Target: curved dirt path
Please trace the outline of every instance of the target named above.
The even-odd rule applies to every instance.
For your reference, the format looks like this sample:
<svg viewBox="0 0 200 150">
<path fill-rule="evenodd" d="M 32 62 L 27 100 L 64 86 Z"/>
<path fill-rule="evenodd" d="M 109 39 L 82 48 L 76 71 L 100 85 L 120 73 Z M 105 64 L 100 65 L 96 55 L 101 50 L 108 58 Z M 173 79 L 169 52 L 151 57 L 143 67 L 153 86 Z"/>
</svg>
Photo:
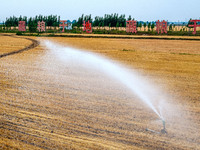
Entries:
<svg viewBox="0 0 200 150">
<path fill-rule="evenodd" d="M 18 37 L 11 35 L 1 35 L 4 36 L 10 36 L 14 38 L 19 38 L 26 39 L 30 41 L 32 41 L 32 45 L 31 43 L 30 45 L 25 47 L 25 48 L 18 50 L 7 53 L 1 54 L 0 57 L 1 58 L 12 55 L 24 52 L 25 51 L 27 51 L 36 47 L 40 44 L 40 42 L 36 40 L 29 38 Z"/>
</svg>

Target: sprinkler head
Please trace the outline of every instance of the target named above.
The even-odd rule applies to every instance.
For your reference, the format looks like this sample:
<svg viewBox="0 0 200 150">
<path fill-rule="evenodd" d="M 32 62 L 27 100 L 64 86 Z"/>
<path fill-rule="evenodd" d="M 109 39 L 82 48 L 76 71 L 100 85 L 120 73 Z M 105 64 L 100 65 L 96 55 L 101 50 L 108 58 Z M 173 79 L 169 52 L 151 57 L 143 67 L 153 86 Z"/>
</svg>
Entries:
<svg viewBox="0 0 200 150">
<path fill-rule="evenodd" d="M 163 134 L 167 134 L 167 131 L 164 129 L 162 129 L 161 132 Z"/>
<path fill-rule="evenodd" d="M 162 134 L 167 134 L 165 123 L 165 122 L 162 118 L 163 128 L 161 131 Z"/>
<path fill-rule="evenodd" d="M 161 119 L 163 124 L 163 129 L 159 132 L 158 132 L 154 130 L 152 130 L 148 128 L 144 129 L 147 131 L 159 134 L 167 134 L 165 123 L 165 121 L 162 117 Z"/>
</svg>

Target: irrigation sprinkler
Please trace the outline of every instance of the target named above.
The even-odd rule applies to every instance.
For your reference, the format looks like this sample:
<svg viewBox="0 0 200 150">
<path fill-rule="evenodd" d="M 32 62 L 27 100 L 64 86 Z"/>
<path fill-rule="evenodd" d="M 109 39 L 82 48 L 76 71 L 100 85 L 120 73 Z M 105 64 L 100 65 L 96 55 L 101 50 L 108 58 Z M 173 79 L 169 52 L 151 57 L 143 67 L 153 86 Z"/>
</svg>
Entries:
<svg viewBox="0 0 200 150">
<path fill-rule="evenodd" d="M 147 128 L 146 127 L 146 131 L 148 131 L 158 134 L 159 134 L 161 133 Z"/>
<path fill-rule="evenodd" d="M 165 123 L 165 122 L 162 118 L 163 128 L 161 131 L 162 134 L 166 134 L 167 133 Z"/>
<path fill-rule="evenodd" d="M 162 119 L 163 129 L 161 129 L 161 132 L 156 131 L 151 129 L 146 128 L 146 131 L 148 131 L 159 134 L 161 133 L 162 134 L 167 134 L 166 128 L 166 124 L 165 120 Z"/>
</svg>

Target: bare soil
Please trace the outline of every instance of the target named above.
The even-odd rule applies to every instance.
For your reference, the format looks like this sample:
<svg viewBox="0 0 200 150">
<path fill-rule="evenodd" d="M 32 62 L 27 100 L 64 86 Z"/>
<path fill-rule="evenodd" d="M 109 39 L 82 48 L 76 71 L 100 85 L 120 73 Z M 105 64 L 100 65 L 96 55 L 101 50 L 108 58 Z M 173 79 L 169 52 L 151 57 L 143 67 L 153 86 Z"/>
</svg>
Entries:
<svg viewBox="0 0 200 150">
<path fill-rule="evenodd" d="M 200 149 L 200 74 L 200 46 L 199 41 L 186 41 L 148 40 L 134 39 L 68 38 L 61 37 L 51 38 L 42 38 L 30 37 L 31 41 L 23 37 L 19 38 L 4 36 L 0 36 L 0 53 L 1 55 L 22 49 L 26 49 L 26 51 L 0 58 L 0 149 L 110 149 Z M 117 83 L 92 71 L 86 71 L 76 67 L 72 70 L 65 64 L 58 59 L 52 52 L 42 45 L 29 46 L 35 40 L 42 42 L 42 40 L 49 40 L 67 46 L 75 47 L 84 51 L 90 51 L 104 56 L 121 63 L 132 69 L 137 71 L 161 87 L 167 93 L 172 96 L 172 100 L 168 102 L 176 105 L 168 111 L 171 116 L 171 109 L 177 113 L 166 125 L 168 134 L 159 134 L 146 131 L 146 127 L 160 131 L 162 124 L 154 120 L 158 119 L 153 112 L 139 101 L 137 97 L 131 96 L 129 92 Z M 28 47 L 33 49 L 27 50 Z"/>
</svg>

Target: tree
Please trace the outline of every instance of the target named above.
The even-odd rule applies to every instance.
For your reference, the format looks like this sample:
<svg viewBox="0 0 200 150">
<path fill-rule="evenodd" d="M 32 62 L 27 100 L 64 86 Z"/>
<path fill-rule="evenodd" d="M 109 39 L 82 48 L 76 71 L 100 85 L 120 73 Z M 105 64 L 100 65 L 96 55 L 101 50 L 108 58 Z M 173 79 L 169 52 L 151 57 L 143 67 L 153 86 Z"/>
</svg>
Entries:
<svg viewBox="0 0 200 150">
<path fill-rule="evenodd" d="M 129 18 L 128 16 L 127 21 L 132 20 L 131 15 L 129 15 Z"/>
<path fill-rule="evenodd" d="M 83 22 L 84 13 L 83 15 L 82 13 L 82 16 L 78 18 L 77 25 L 78 28 L 82 26 Z"/>
<path fill-rule="evenodd" d="M 109 29 L 110 31 L 111 24 L 110 22 L 109 25 Z"/>
<path fill-rule="evenodd" d="M 101 24 L 100 22 L 98 26 L 99 28 L 100 30 Z"/>
<path fill-rule="evenodd" d="M 57 26 L 57 22 L 54 22 L 53 24 L 54 30 L 55 30 Z"/>
<path fill-rule="evenodd" d="M 142 25 L 141 21 L 138 26 L 138 28 L 139 26 L 141 31 Z"/>
<path fill-rule="evenodd" d="M 189 29 L 193 27 L 189 27 L 189 25 L 194 25 L 194 22 L 190 22 L 190 20 L 192 20 L 191 18 L 188 22 L 187 26 Z"/>
<path fill-rule="evenodd" d="M 153 31 L 155 27 L 155 23 L 153 22 L 151 26 L 151 30 Z"/>
<path fill-rule="evenodd" d="M 3 30 L 5 30 L 5 22 L 3 20 Z"/>
<path fill-rule="evenodd" d="M 37 23 L 33 22 L 30 22 L 28 26 L 29 27 L 29 31 L 32 32 L 36 32 L 37 30 Z"/>
<path fill-rule="evenodd" d="M 169 27 L 169 31 L 172 31 L 172 24 L 170 24 Z"/>
<path fill-rule="evenodd" d="M 103 21 L 102 25 L 102 29 L 103 27 L 105 30 L 104 26 L 105 28 L 104 23 Z"/>
<path fill-rule="evenodd" d="M 176 25 L 174 23 L 173 25 L 173 29 L 175 32 L 175 29 Z"/>
<path fill-rule="evenodd" d="M 99 24 L 99 18 L 100 17 L 96 16 L 94 22 L 93 21 L 93 26 L 98 26 Z"/>
<path fill-rule="evenodd" d="M 60 15 L 58 18 L 57 15 L 53 16 L 54 15 L 46 16 L 41 16 L 43 15 L 36 16 L 32 18 L 33 17 L 28 18 L 25 16 L 22 17 L 20 14 L 20 17 L 17 17 L 13 16 L 9 18 L 6 18 L 5 26 L 6 25 L 8 27 L 16 27 L 18 26 L 18 22 L 21 21 L 25 21 L 26 24 L 32 28 L 30 29 L 33 33 L 35 31 L 34 27 L 37 23 L 38 21 L 42 21 L 46 22 L 46 25 L 49 26 L 55 26 L 53 27 L 59 26 L 60 19 Z"/>
<path fill-rule="evenodd" d="M 148 23 L 144 22 L 144 31 L 146 31 L 146 28 L 147 24 Z"/>
<path fill-rule="evenodd" d="M 14 29 L 15 31 L 17 26 L 15 25 L 14 25 Z"/>
<path fill-rule="evenodd" d="M 151 22 L 149 22 L 148 25 L 148 31 L 150 31 L 151 26 Z"/>
<path fill-rule="evenodd" d="M 117 28 L 119 28 L 119 22 L 117 22 L 116 27 Z"/>
</svg>

